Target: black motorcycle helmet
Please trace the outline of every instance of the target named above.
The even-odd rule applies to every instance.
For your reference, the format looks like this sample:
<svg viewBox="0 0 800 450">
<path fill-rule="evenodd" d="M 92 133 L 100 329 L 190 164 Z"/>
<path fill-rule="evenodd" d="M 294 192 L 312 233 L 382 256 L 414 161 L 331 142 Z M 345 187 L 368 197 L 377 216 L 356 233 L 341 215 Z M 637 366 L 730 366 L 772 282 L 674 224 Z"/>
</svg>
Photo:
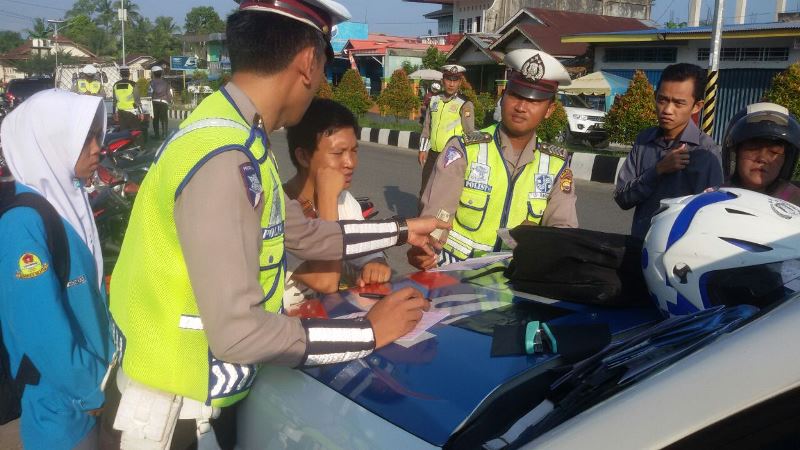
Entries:
<svg viewBox="0 0 800 450">
<path fill-rule="evenodd" d="M 800 154 L 798 147 L 800 143 L 800 124 L 797 120 L 785 107 L 772 103 L 763 102 L 749 105 L 738 112 L 729 122 L 723 142 L 722 152 L 723 163 L 726 179 L 729 183 L 738 184 L 737 159 L 736 154 L 740 145 L 747 140 L 758 138 L 784 142 L 785 148 L 785 160 L 777 179 L 790 181 Z"/>
</svg>

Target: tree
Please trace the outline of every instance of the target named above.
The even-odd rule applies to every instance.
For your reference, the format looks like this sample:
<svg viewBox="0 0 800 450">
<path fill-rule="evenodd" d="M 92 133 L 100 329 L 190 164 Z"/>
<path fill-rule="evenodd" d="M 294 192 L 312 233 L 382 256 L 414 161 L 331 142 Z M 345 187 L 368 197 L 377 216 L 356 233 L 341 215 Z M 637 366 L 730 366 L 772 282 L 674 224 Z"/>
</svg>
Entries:
<svg viewBox="0 0 800 450">
<path fill-rule="evenodd" d="M 555 109 L 549 118 L 543 120 L 537 128 L 537 138 L 545 142 L 553 143 L 558 142 L 560 145 L 559 138 L 563 136 L 563 132 L 568 128 L 568 120 L 566 112 L 561 102 L 556 100 L 555 103 L 556 104 Z"/>
<path fill-rule="evenodd" d="M 665 24 L 666 29 L 672 29 L 685 28 L 689 25 L 688 24 L 687 22 L 680 22 L 680 23 L 672 21 L 670 21 Z"/>
<path fill-rule="evenodd" d="M 427 69 L 431 69 L 438 70 L 446 63 L 446 54 L 440 51 L 434 46 L 430 46 L 426 51 L 426 53 L 422 60 L 422 67 Z"/>
<path fill-rule="evenodd" d="M 5 53 L 21 45 L 24 41 L 20 33 L 13 31 L 0 31 L 0 53 Z"/>
<path fill-rule="evenodd" d="M 126 28 L 126 51 L 131 54 L 142 53 L 149 53 L 151 42 L 153 26 L 148 18 L 142 16 L 138 16 L 132 19 L 129 18 L 130 26 Z"/>
<path fill-rule="evenodd" d="M 111 32 L 113 24 L 115 23 L 118 16 L 117 12 L 113 7 L 113 2 L 110 0 L 95 0 L 95 12 L 96 14 L 94 18 L 95 22 L 107 32 Z"/>
<path fill-rule="evenodd" d="M 406 74 L 411 74 L 417 70 L 418 70 L 420 66 L 412 64 L 409 60 L 404 60 L 401 65 L 402 70 L 404 70 Z"/>
<path fill-rule="evenodd" d="M 93 51 L 97 50 L 92 45 L 96 43 L 95 39 L 98 33 L 102 33 L 102 31 L 92 20 L 87 14 L 74 15 L 69 21 L 69 26 L 65 28 L 64 35 L 66 36 L 74 42 L 88 47 Z"/>
<path fill-rule="evenodd" d="M 474 105 L 475 123 L 476 128 L 481 128 L 487 125 L 492 121 L 489 113 L 494 111 L 496 105 L 496 101 L 490 93 L 485 93 L 477 94 L 474 89 L 468 81 L 465 78 L 462 83 L 461 90 L 462 95 Z"/>
<path fill-rule="evenodd" d="M 784 106 L 796 117 L 800 117 L 800 97 L 797 92 L 800 92 L 800 63 L 794 63 L 788 67 L 785 71 L 778 74 L 774 77 L 769 88 L 764 95 L 765 99 L 771 102 Z"/>
<path fill-rule="evenodd" d="M 28 76 L 39 76 L 37 75 L 53 76 L 55 71 L 56 63 L 56 58 L 54 54 L 48 54 L 44 56 L 36 56 L 24 61 L 20 61 L 15 64 L 16 69 L 24 73 Z M 63 52 L 58 52 L 58 60 L 59 64 L 71 64 L 77 62 L 76 58 Z"/>
<path fill-rule="evenodd" d="M 616 98 L 610 110 L 606 116 L 605 125 L 611 142 L 616 142 L 628 145 L 632 145 L 639 133 L 645 129 L 657 125 L 657 119 L 654 101 L 654 91 L 648 80 L 642 71 L 637 70 L 625 94 Z"/>
<path fill-rule="evenodd" d="M 392 75 L 386 88 L 381 93 L 377 101 L 382 114 L 388 114 L 400 118 L 408 118 L 412 111 L 418 110 L 420 106 L 420 100 L 415 94 L 413 90 L 413 86 L 406 73 L 403 69 L 397 69 Z"/>
<path fill-rule="evenodd" d="M 334 100 L 346 106 L 354 115 L 359 116 L 367 112 L 371 106 L 372 102 L 367 92 L 363 81 L 359 73 L 353 69 L 349 69 L 342 78 L 339 84 L 334 90 Z"/>
<path fill-rule="evenodd" d="M 187 34 L 205 34 L 223 32 L 225 29 L 225 24 L 220 18 L 218 14 L 214 8 L 210 6 L 194 7 L 186 14 L 184 29 Z"/>
<path fill-rule="evenodd" d="M 321 83 L 315 97 L 326 99 L 333 99 L 333 90 L 327 80 L 325 80 Z"/>
<path fill-rule="evenodd" d="M 28 38 L 37 38 L 41 39 L 46 38 L 51 34 L 46 21 L 41 18 L 36 18 L 33 23 L 33 27 L 31 29 L 27 29 Z"/>
<path fill-rule="evenodd" d="M 173 21 L 172 17 L 160 16 L 155 19 L 155 22 L 149 39 L 150 43 L 149 54 L 157 59 L 168 60 L 170 55 L 178 54 L 181 49 L 181 42 L 175 35 L 180 32 L 180 28 Z"/>
<path fill-rule="evenodd" d="M 124 0 L 124 5 L 127 12 L 128 20 L 131 21 L 141 18 L 140 7 L 132 0 Z M 122 4 L 120 0 L 116 0 L 113 4 L 112 8 L 117 11 L 121 8 Z"/>
<path fill-rule="evenodd" d="M 67 18 L 72 17 L 83 16 L 92 17 L 96 10 L 96 4 L 94 0 L 76 0 L 72 7 L 65 15 Z"/>
</svg>

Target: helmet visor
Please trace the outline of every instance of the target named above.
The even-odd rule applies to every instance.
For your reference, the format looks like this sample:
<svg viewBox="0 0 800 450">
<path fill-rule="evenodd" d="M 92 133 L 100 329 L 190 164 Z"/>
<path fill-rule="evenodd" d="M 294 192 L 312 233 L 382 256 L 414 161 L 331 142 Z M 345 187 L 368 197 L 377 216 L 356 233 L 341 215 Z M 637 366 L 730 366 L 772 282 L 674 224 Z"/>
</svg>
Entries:
<svg viewBox="0 0 800 450">
<path fill-rule="evenodd" d="M 786 261 L 760 265 L 727 269 L 709 272 L 701 278 L 701 291 L 704 291 L 712 305 L 734 305 L 745 304 L 763 307 L 779 301 L 790 295 L 800 291 L 800 258 Z"/>
</svg>

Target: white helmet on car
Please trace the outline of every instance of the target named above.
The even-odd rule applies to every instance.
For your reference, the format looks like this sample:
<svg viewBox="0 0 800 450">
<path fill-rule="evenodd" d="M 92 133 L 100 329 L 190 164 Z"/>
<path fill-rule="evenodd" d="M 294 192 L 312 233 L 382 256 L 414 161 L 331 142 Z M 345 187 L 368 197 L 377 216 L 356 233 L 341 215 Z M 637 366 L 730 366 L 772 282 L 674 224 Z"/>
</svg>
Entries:
<svg viewBox="0 0 800 450">
<path fill-rule="evenodd" d="M 734 188 L 722 188 L 717 191 L 662 201 L 660 210 L 653 218 L 643 249 L 642 264 L 649 291 L 661 311 L 667 315 L 684 315 L 723 304 L 727 305 L 746 304 L 764 306 L 800 289 L 800 208 L 788 202 L 752 191 Z"/>
</svg>

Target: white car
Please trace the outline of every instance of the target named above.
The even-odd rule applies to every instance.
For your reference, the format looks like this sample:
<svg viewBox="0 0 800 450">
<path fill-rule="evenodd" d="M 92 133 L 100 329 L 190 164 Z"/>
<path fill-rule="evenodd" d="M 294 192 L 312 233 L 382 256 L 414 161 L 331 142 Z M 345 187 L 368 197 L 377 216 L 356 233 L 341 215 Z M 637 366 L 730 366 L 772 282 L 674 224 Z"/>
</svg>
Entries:
<svg viewBox="0 0 800 450">
<path fill-rule="evenodd" d="M 243 449 L 435 449 L 440 448 L 549 449 L 768 448 L 800 448 L 800 364 L 796 343 L 800 341 L 800 299 L 793 297 L 774 309 L 759 312 L 753 307 L 720 308 L 689 319 L 663 322 L 655 307 L 611 309 L 555 301 L 510 290 L 494 274 L 479 278 L 473 273 L 418 273 L 393 284 L 395 289 L 411 284 L 431 298 L 433 310 L 446 311 L 449 317 L 432 328 L 422 341 L 388 346 L 363 359 L 337 365 L 301 370 L 266 366 L 261 370 L 251 393 L 239 409 L 239 447 Z M 611 349 L 569 372 L 559 354 L 491 357 L 492 326 L 519 321 L 537 320 L 553 324 L 606 323 L 614 338 Z M 328 296 L 322 301 L 331 318 L 369 308 L 372 301 L 352 292 Z"/>
<path fill-rule="evenodd" d="M 605 148 L 609 145 L 607 132 L 604 127 L 606 113 L 602 111 L 591 108 L 582 98 L 577 95 L 560 92 L 559 99 L 563 105 L 568 119 L 569 127 L 566 138 L 569 141 L 578 142 L 587 141 L 593 148 Z"/>
</svg>

